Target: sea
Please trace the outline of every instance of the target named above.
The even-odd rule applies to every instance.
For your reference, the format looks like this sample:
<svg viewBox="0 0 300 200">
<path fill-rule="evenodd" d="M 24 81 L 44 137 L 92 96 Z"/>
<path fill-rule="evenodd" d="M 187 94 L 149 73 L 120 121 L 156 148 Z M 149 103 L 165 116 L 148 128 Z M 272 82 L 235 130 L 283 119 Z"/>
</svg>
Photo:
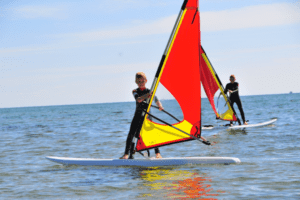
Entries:
<svg viewBox="0 0 300 200">
<path fill-rule="evenodd" d="M 51 156 L 90 158 L 118 158 L 123 155 L 126 139 L 135 108 L 135 102 L 109 103 L 81 105 L 70 105 L 37 107 L 5 108 L 0 109 L 0 199 L 174 199 L 300 199 L 300 94 L 276 94 L 274 95 L 242 96 L 241 98 L 246 118 L 252 124 L 263 122 L 275 118 L 279 119 L 274 124 L 263 127 L 259 127 L 242 130 L 228 130 L 223 125 L 227 123 L 217 120 L 207 99 L 202 99 L 202 124 L 213 125 L 217 128 L 202 131 L 202 135 L 215 145 L 208 146 L 196 141 L 192 141 L 161 147 L 160 150 L 163 157 L 221 156 L 226 157 L 236 157 L 242 160 L 240 164 L 191 165 L 160 167 L 128 167 L 66 166 L 49 161 L 44 157 Z M 165 110 L 180 118 L 181 110 L 176 107 L 174 100 L 161 100 Z M 151 156 L 154 156 L 154 151 L 150 150 Z M 136 158 L 142 157 L 136 154 Z"/>
</svg>

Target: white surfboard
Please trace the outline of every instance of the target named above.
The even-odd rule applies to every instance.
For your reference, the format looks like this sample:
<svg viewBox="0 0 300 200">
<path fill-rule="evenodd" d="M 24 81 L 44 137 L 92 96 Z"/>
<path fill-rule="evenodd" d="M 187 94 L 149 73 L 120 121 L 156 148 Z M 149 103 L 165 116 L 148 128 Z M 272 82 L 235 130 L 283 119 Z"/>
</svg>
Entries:
<svg viewBox="0 0 300 200">
<path fill-rule="evenodd" d="M 254 124 L 242 125 L 231 126 L 231 128 L 229 125 L 228 129 L 241 129 L 248 128 L 259 127 L 269 125 L 277 121 L 277 118 L 275 118 L 271 120 L 266 122 Z"/>
<path fill-rule="evenodd" d="M 202 126 L 202 130 L 210 130 L 214 128 L 214 126 Z"/>
<path fill-rule="evenodd" d="M 272 124 L 276 122 L 277 120 L 277 118 L 276 118 L 272 119 L 272 120 L 261 123 L 254 124 L 242 125 L 226 126 L 225 126 L 227 129 L 242 129 L 247 128 L 260 127 Z M 202 130 L 210 130 L 214 128 L 217 128 L 213 126 L 204 126 L 203 125 Z M 224 126 L 219 126 L 222 127 L 224 127 Z M 218 127 L 220 127 L 218 126 L 216 126 Z"/>
<path fill-rule="evenodd" d="M 157 166 L 168 166 L 175 165 L 198 164 L 232 164 L 242 162 L 238 158 L 228 157 L 187 157 L 167 158 L 163 158 L 159 159 L 155 158 L 143 159 L 107 159 L 85 158 L 77 158 L 59 157 L 47 156 L 46 158 L 51 161 L 59 163 L 65 165 L 73 165 L 96 166 L 142 166 L 146 167 Z"/>
</svg>

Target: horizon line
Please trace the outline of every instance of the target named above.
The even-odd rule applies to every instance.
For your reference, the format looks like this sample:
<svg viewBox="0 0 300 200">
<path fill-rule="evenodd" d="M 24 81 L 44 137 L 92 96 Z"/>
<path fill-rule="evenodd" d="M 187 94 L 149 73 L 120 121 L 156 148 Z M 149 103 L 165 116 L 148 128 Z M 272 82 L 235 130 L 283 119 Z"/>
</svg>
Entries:
<svg viewBox="0 0 300 200">
<path fill-rule="evenodd" d="M 49 105 L 45 105 L 29 106 L 25 106 L 7 107 L 0 107 L 0 109 L 4 109 L 21 108 L 29 108 L 42 107 L 46 107 L 63 106 L 69 106 L 84 105 L 88 105 L 105 104 L 123 103 L 132 103 L 136 101 L 119 101 L 117 102 L 109 102 L 91 103 L 87 103 L 69 104 L 65 104 Z M 240 95 L 240 97 L 253 96 L 257 96 L 274 95 L 285 95 L 296 94 L 300 94 L 300 92 L 291 92 L 293 91 L 286 93 L 264 94 L 260 94 L 250 95 Z M 175 99 L 162 99 L 159 101 L 173 100 L 177 100 Z M 201 97 L 201 99 L 207 99 L 207 97 Z"/>
</svg>

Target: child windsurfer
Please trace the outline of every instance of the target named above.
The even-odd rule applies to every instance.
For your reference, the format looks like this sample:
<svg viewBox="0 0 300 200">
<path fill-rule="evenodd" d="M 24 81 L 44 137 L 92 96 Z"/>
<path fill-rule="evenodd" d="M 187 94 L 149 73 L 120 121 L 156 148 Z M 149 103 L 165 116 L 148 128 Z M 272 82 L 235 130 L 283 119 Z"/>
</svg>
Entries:
<svg viewBox="0 0 300 200">
<path fill-rule="evenodd" d="M 233 110 L 233 103 L 236 103 L 241 114 L 244 125 L 248 125 L 248 124 L 245 119 L 244 111 L 243 110 L 241 101 L 239 95 L 238 88 L 239 84 L 236 82 L 235 81 L 236 79 L 234 75 L 231 75 L 229 81 L 230 79 L 230 83 L 227 84 L 224 91 L 226 95 L 227 91 L 228 91 L 230 95 L 229 100 L 230 98 L 230 104 Z M 232 121 L 230 124 L 232 125 Z"/>
<path fill-rule="evenodd" d="M 125 150 L 124 155 L 119 159 L 128 159 L 132 141 L 136 133 L 136 131 L 141 124 L 140 123 L 142 117 L 141 116 L 143 111 L 141 110 L 147 108 L 147 105 L 142 103 L 147 101 L 146 100 L 151 97 L 152 93 L 149 89 L 144 86 L 147 82 L 147 80 L 146 76 L 143 72 L 139 72 L 137 73 L 136 74 L 135 81 L 138 86 L 138 88 L 133 90 L 133 95 L 136 101 L 136 109 L 134 117 L 131 123 L 130 130 L 127 137 Z M 160 102 L 155 95 L 154 100 L 156 104 L 159 108 L 159 110 L 163 110 L 162 104 Z M 157 158 L 162 158 L 162 157 L 158 148 L 155 148 L 156 159 Z"/>
</svg>

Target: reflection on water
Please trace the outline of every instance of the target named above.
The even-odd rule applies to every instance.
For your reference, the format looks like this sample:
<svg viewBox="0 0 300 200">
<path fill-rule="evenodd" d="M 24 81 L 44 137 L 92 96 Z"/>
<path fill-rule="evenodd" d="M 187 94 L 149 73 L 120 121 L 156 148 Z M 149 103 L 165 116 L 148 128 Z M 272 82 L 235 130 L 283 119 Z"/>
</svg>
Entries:
<svg viewBox="0 0 300 200">
<path fill-rule="evenodd" d="M 209 199 L 211 200 L 218 196 L 211 187 L 211 183 L 212 181 L 209 177 L 205 177 L 205 173 L 201 175 L 195 172 L 174 169 L 162 168 L 156 167 L 158 168 L 153 168 L 143 169 L 140 173 L 141 179 L 145 181 L 142 186 L 148 187 L 148 191 L 152 192 L 148 194 L 143 194 L 143 197 L 160 197 L 164 196 L 165 198 L 172 199 Z M 225 193 L 220 191 L 216 191 L 219 193 Z"/>
<path fill-rule="evenodd" d="M 237 130 L 233 129 L 229 129 L 228 128 L 227 133 L 231 135 L 235 135 L 240 134 L 247 135 L 248 132 L 247 132 L 245 128 L 243 129 L 235 129 Z"/>
</svg>

